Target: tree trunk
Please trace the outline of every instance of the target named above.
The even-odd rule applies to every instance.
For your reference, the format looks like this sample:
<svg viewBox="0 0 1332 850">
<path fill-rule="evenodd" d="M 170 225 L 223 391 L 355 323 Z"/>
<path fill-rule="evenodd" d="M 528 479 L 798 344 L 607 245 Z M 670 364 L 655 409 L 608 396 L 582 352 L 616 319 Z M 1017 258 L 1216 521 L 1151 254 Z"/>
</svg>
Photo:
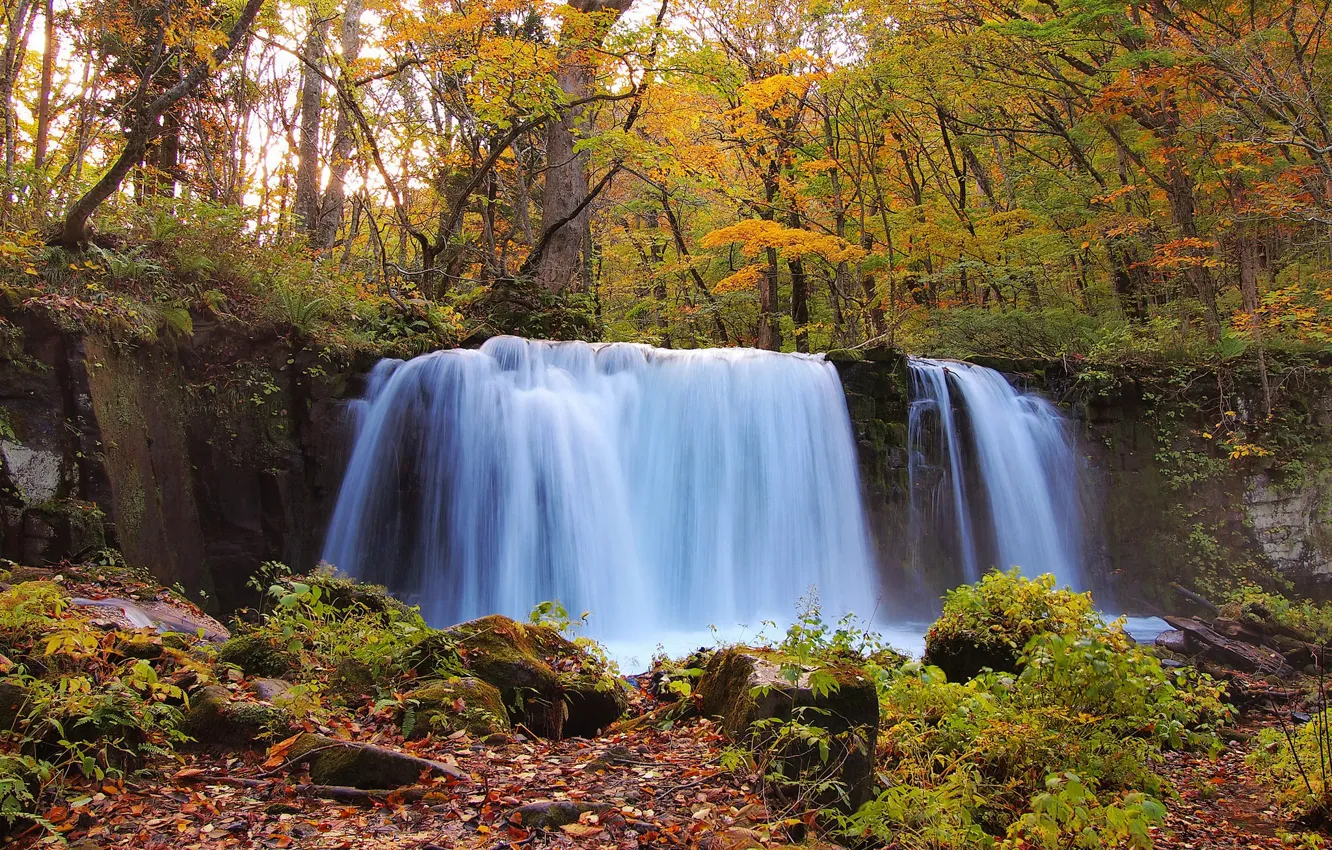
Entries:
<svg viewBox="0 0 1332 850">
<path fill-rule="evenodd" d="M 18 0 L 7 29 L 3 51 L 0 55 L 0 109 L 3 120 L 0 130 L 3 134 L 3 143 L 5 147 L 5 174 L 12 177 L 15 160 L 16 119 L 14 114 L 13 91 L 25 54 L 35 14 L 35 6 L 28 0 Z"/>
<path fill-rule="evenodd" d="M 148 144 L 160 130 L 159 120 L 170 108 L 197 88 L 212 69 L 222 64 L 234 50 L 256 17 L 264 0 L 247 0 L 225 43 L 214 49 L 211 63 L 200 62 L 180 81 L 148 104 L 128 126 L 125 147 L 110 168 L 93 187 L 73 204 L 66 214 L 59 231 L 47 242 L 71 249 L 87 244 L 89 237 L 88 221 L 97 208 L 118 190 L 125 177 L 143 158 Z"/>
<path fill-rule="evenodd" d="M 770 247 L 767 251 L 767 267 L 765 273 L 759 282 L 760 313 L 757 337 L 758 347 L 774 351 L 780 351 L 782 347 L 782 338 L 778 308 L 778 251 Z"/>
<path fill-rule="evenodd" d="M 542 228 L 558 227 L 544 238 L 545 246 L 535 275 L 539 284 L 551 292 L 563 292 L 582 271 L 582 256 L 589 212 L 585 206 L 576 216 L 570 217 L 583 203 L 589 193 L 586 155 L 574 151 L 577 134 L 583 124 L 583 107 L 565 107 L 559 119 L 548 121 L 545 181 L 542 196 Z M 587 37 L 562 40 L 560 64 L 555 76 L 567 103 L 584 99 L 592 93 L 594 78 L 594 58 L 589 49 L 597 47 L 612 23 L 632 5 L 632 0 L 569 0 L 565 27 L 586 30 L 588 26 L 577 14 L 601 13 L 603 17 L 595 23 Z"/>
<path fill-rule="evenodd" d="M 302 51 L 302 78 L 300 124 L 294 206 L 296 230 L 314 238 L 319 223 L 319 161 L 323 87 L 323 77 L 317 70 L 322 64 L 323 49 L 329 21 L 317 19 L 317 11 L 313 3 L 309 10 L 311 18 L 310 26 Z"/>
<path fill-rule="evenodd" d="M 325 250 L 333 246 L 342 219 L 346 201 L 345 188 L 346 175 L 350 169 L 354 141 L 351 115 L 347 107 L 341 101 L 335 126 L 333 146 L 331 154 L 329 183 L 320 206 L 318 229 L 315 240 L 316 246 Z M 358 59 L 361 44 L 360 25 L 363 9 L 363 0 L 348 0 L 344 13 L 341 37 L 341 62 L 344 74 Z"/>
<path fill-rule="evenodd" d="M 45 165 L 49 139 L 51 111 L 51 95 L 53 83 L 54 62 L 58 47 L 54 16 L 54 0 L 46 0 L 44 8 L 44 44 L 37 118 L 34 159 L 34 170 L 41 171 Z"/>
</svg>

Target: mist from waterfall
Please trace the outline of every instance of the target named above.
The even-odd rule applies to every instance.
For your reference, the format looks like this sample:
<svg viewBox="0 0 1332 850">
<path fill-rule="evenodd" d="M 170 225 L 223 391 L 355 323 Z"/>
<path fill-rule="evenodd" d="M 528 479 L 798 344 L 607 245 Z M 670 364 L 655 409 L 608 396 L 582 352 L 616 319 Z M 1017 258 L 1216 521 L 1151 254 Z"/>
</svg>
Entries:
<svg viewBox="0 0 1332 850">
<path fill-rule="evenodd" d="M 1019 566 L 1027 576 L 1052 573 L 1060 585 L 1086 590 L 1084 523 L 1081 505 L 1082 464 L 1068 432 L 1066 420 L 1054 405 L 1038 395 L 1020 393 L 997 371 L 965 362 L 910 358 L 909 363 L 912 394 L 908 434 L 912 558 L 919 558 L 931 545 L 955 558 L 962 581 L 974 581 L 985 568 Z"/>
<path fill-rule="evenodd" d="M 873 613 L 878 589 L 863 512 L 851 426 L 838 373 L 820 357 L 735 349 L 675 351 L 630 344 L 555 343 L 498 336 L 476 350 L 452 350 L 378 364 L 355 411 L 357 437 L 326 539 L 323 559 L 360 579 L 383 584 L 439 625 L 495 612 L 523 618 L 538 601 L 557 599 L 574 615 L 591 611 L 591 634 L 608 638 L 790 618 L 798 599 L 816 585 L 827 616 Z"/>
</svg>

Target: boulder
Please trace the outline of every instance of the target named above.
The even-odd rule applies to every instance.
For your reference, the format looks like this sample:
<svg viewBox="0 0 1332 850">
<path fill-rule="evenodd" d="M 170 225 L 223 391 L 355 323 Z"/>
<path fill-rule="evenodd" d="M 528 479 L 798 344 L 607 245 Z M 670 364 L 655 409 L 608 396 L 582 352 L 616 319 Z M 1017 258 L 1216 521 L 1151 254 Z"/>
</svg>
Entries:
<svg viewBox="0 0 1332 850">
<path fill-rule="evenodd" d="M 224 643 L 219 650 L 217 658 L 219 662 L 232 664 L 239 668 L 248 676 L 279 677 L 298 669 L 298 660 L 294 654 L 278 646 L 267 638 L 257 634 L 243 634 L 231 638 Z"/>
<path fill-rule="evenodd" d="M 14 729 L 27 704 L 29 697 L 28 690 L 17 681 L 0 681 L 0 733 Z"/>
<path fill-rule="evenodd" d="M 498 688 L 511 720 L 540 736 L 557 739 L 565 735 L 591 735 L 608 726 L 622 714 L 627 704 L 619 684 L 596 659 L 547 624 L 522 624 L 501 615 L 492 615 L 455 626 L 445 632 L 469 674 Z"/>
<path fill-rule="evenodd" d="M 776 651 L 738 647 L 718 651 L 709 662 L 697 686 L 703 715 L 719 718 L 723 730 L 732 741 L 765 744 L 754 737 L 754 723 L 768 719 L 789 720 L 798 715 L 796 710 L 807 706 L 816 710 L 799 713 L 799 721 L 826 729 L 832 736 L 831 752 L 826 762 L 837 775 L 817 777 L 839 779 L 847 793 L 843 806 L 853 811 L 869 799 L 872 793 L 873 759 L 877 740 L 879 716 L 878 696 L 873 681 L 858 667 L 847 662 L 803 670 L 794 684 L 784 676 L 784 669 L 795 662 Z M 791 770 L 822 772 L 821 760 L 806 757 L 792 759 Z M 816 675 L 820 679 L 827 675 L 836 686 L 825 693 L 816 693 L 813 684 Z"/>
<path fill-rule="evenodd" d="M 404 721 L 404 732 L 408 738 L 421 738 L 431 733 L 444 734 L 463 731 L 475 738 L 485 738 L 490 735 L 506 733 L 510 730 L 509 717 L 498 689 L 486 682 L 471 677 L 452 677 L 445 680 L 427 682 L 408 694 L 408 699 L 416 702 L 410 727 Z"/>
<path fill-rule="evenodd" d="M 289 693 L 293 687 L 291 683 L 283 679 L 264 677 L 258 677 L 251 680 L 251 684 L 259 700 L 267 702 L 276 702 Z"/>
<path fill-rule="evenodd" d="M 374 671 L 369 664 L 356 658 L 346 657 L 338 661 L 329 680 L 330 689 L 346 703 L 373 692 L 376 680 Z"/>
<path fill-rule="evenodd" d="M 562 730 L 563 737 L 596 737 L 625 714 L 629 706 L 627 694 L 620 680 L 603 672 L 599 674 L 580 672 L 561 674 L 560 681 L 567 713 Z"/>
<path fill-rule="evenodd" d="M 268 704 L 234 699 L 230 691 L 221 685 L 209 685 L 192 694 L 180 729 L 192 738 L 198 746 L 208 749 L 250 749 L 259 743 L 280 736 L 291 728 L 292 717 L 286 710 Z"/>
<path fill-rule="evenodd" d="M 610 803 L 562 801 L 540 801 L 524 805 L 514 810 L 509 817 L 509 822 L 529 829 L 554 830 L 567 825 L 578 823 L 582 814 L 593 813 L 599 816 L 615 810 L 616 806 Z"/>
<path fill-rule="evenodd" d="M 312 782 L 323 785 L 346 786 L 367 790 L 385 790 L 414 785 L 424 777 L 450 777 L 462 781 L 468 780 L 468 776 L 456 767 L 389 749 L 368 744 L 334 739 L 315 733 L 306 732 L 299 736 L 287 751 L 287 761 L 291 766 L 307 765 Z"/>
</svg>

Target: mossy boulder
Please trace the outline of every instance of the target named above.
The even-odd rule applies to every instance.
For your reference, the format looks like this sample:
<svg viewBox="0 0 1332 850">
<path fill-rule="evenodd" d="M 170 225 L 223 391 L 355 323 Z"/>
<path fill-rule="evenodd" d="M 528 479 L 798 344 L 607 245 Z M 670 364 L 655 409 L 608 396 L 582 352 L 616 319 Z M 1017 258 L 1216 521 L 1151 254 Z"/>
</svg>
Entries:
<svg viewBox="0 0 1332 850">
<path fill-rule="evenodd" d="M 520 723 L 541 737 L 560 738 L 566 734 L 589 735 L 609 725 L 623 712 L 625 704 L 617 699 L 618 684 L 595 658 L 547 624 L 522 624 L 501 615 L 491 615 L 446 629 L 469 675 L 497 687 L 514 723 Z"/>
<path fill-rule="evenodd" d="M 0 681 L 0 733 L 14 729 L 27 704 L 29 697 L 29 690 L 17 681 Z"/>
<path fill-rule="evenodd" d="M 250 633 L 239 635 L 231 638 L 220 647 L 217 658 L 219 662 L 234 665 L 241 669 L 246 676 L 254 677 L 258 676 L 279 678 L 298 669 L 299 663 L 296 656 L 263 635 Z"/>
<path fill-rule="evenodd" d="M 124 657 L 147 660 L 152 660 L 162 656 L 164 644 L 160 638 L 143 635 L 128 635 L 115 643 L 115 652 Z"/>
<path fill-rule="evenodd" d="M 610 803 L 589 802 L 585 801 L 556 800 L 530 803 L 515 809 L 508 817 L 509 822 L 529 829 L 548 830 L 556 830 L 563 826 L 579 823 L 581 816 L 587 812 L 601 816 L 615 810 L 616 806 Z"/>
<path fill-rule="evenodd" d="M 772 744 L 756 731 L 756 722 L 772 719 L 786 721 L 796 718 L 802 723 L 823 728 L 831 735 L 830 757 L 823 763 L 810 754 L 788 760 L 788 770 L 823 772 L 822 764 L 830 765 L 829 775 L 817 779 L 835 778 L 842 783 L 848 796 L 843 803 L 853 811 L 870 798 L 873 787 L 873 760 L 878 733 L 879 705 L 875 684 L 862 668 L 849 663 L 831 663 L 811 668 L 801 667 L 790 657 L 772 650 L 739 647 L 716 651 L 700 679 L 697 691 L 703 715 L 718 718 L 723 731 L 732 740 L 762 747 Z M 793 684 L 785 673 L 794 667 L 800 673 Z"/>
<path fill-rule="evenodd" d="M 420 677 L 446 676 L 461 675 L 465 670 L 457 642 L 457 636 L 450 631 L 431 631 L 409 648 L 404 654 L 401 660 L 404 667 L 409 670 L 414 670 Z"/>
<path fill-rule="evenodd" d="M 370 790 L 392 789 L 417 784 L 423 776 L 448 777 L 464 781 L 468 779 L 466 774 L 454 767 L 374 745 L 339 740 L 308 732 L 297 737 L 287 752 L 287 762 L 293 766 L 307 766 L 313 783 L 325 785 L 347 786 Z"/>
<path fill-rule="evenodd" d="M 191 695 L 181 728 L 200 748 L 221 750 L 238 749 L 250 749 L 263 742 L 283 736 L 292 726 L 293 721 L 289 711 L 270 704 L 235 699 L 228 689 L 220 685 L 209 685 Z"/>
<path fill-rule="evenodd" d="M 1031 638 L 1043 633 L 1070 634 L 1088 632 L 1102 627 L 1089 595 L 1056 588 L 1054 578 L 1048 574 L 1028 581 L 1016 569 L 1008 572 L 991 572 L 975 585 L 964 585 L 947 593 L 942 614 L 926 633 L 923 661 L 942 670 L 951 681 L 967 681 L 985 670 L 1016 672 L 1025 646 Z"/>
<path fill-rule="evenodd" d="M 444 734 L 463 731 L 476 739 L 510 731 L 509 717 L 499 690 L 489 683 L 470 677 L 453 677 L 445 680 L 427 682 L 410 693 L 407 698 L 415 702 L 409 725 L 404 716 L 404 730 L 408 738 L 421 738 L 431 733 Z"/>
<path fill-rule="evenodd" d="M 352 657 L 345 657 L 338 661 L 329 680 L 330 689 L 346 703 L 351 703 L 357 699 L 373 692 L 376 682 L 375 672 L 368 663 Z"/>
<path fill-rule="evenodd" d="M 320 601 L 343 615 L 368 613 L 382 616 L 384 622 L 409 621 L 424 627 L 424 622 L 417 611 L 394 597 L 382 586 L 362 583 L 346 577 L 321 573 L 286 578 L 283 583 L 290 587 L 297 584 L 320 588 Z"/>
<path fill-rule="evenodd" d="M 567 712 L 562 731 L 563 737 L 595 737 L 624 715 L 629 706 L 625 688 L 619 679 L 604 672 L 599 673 L 577 672 L 561 674 L 560 680 Z"/>
</svg>

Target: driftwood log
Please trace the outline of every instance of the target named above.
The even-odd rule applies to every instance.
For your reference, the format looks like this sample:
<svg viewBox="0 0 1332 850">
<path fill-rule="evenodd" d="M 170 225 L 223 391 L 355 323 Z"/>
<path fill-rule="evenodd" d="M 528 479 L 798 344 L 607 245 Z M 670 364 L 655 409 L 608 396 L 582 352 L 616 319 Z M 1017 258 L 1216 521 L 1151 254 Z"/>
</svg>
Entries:
<svg viewBox="0 0 1332 850">
<path fill-rule="evenodd" d="M 1165 621 L 1184 636 L 1181 642 L 1177 636 L 1171 636 L 1171 648 L 1182 647 L 1184 654 L 1203 657 L 1216 663 L 1243 671 L 1286 679 L 1293 678 L 1297 671 L 1280 652 L 1270 647 L 1255 644 L 1221 634 L 1210 624 L 1198 618 L 1165 617 Z"/>
</svg>

